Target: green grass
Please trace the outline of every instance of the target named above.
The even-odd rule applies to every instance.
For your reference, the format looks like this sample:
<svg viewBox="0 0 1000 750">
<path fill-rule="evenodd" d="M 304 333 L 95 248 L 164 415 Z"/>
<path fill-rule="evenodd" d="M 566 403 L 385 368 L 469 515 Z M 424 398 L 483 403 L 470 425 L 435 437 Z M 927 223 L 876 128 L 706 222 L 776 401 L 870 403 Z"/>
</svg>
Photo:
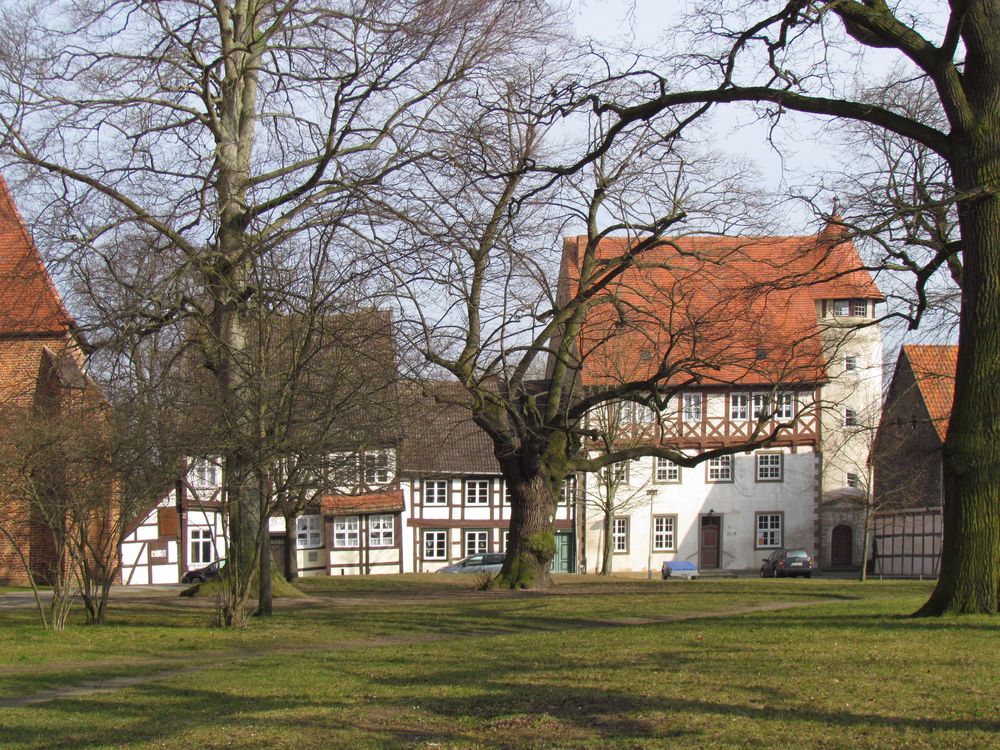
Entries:
<svg viewBox="0 0 1000 750">
<path fill-rule="evenodd" d="M 311 599 L 280 603 L 275 617 L 237 632 L 208 628 L 212 609 L 203 601 L 169 599 L 115 603 L 108 627 L 71 626 L 63 635 L 40 632 L 27 611 L 0 614 L 0 696 L 10 697 L 140 672 L 150 674 L 192 665 L 199 670 L 121 688 L 28 706 L 0 708 L 0 747 L 152 746 L 159 747 L 615 747 L 978 748 L 992 745 L 1000 728 L 997 685 L 1000 621 L 985 617 L 918 620 L 907 617 L 927 596 L 931 585 L 917 582 L 759 581 L 672 582 L 562 577 L 551 594 L 476 592 L 463 577 L 398 576 L 381 578 L 308 579 L 299 586 Z"/>
</svg>

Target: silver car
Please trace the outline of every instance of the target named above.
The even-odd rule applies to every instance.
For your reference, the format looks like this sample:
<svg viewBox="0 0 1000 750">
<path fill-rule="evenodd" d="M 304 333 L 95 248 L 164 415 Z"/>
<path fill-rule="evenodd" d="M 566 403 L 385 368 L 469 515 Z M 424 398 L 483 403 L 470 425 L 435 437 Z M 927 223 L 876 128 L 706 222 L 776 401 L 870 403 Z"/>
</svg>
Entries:
<svg viewBox="0 0 1000 750">
<path fill-rule="evenodd" d="M 496 573 L 500 571 L 505 557 L 503 553 L 481 553 L 469 556 L 453 564 L 440 569 L 436 572 L 443 573 Z"/>
</svg>

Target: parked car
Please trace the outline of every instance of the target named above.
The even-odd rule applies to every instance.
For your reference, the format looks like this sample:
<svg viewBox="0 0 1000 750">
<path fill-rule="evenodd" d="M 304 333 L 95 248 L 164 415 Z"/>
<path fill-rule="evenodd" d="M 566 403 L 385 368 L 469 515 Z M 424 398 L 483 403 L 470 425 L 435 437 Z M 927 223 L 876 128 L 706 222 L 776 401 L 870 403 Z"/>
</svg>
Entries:
<svg viewBox="0 0 1000 750">
<path fill-rule="evenodd" d="M 501 553 L 484 553 L 471 555 L 453 564 L 440 569 L 436 572 L 443 573 L 495 573 L 499 572 L 502 566 L 505 555 Z"/>
<path fill-rule="evenodd" d="M 763 562 L 760 572 L 761 577 L 786 577 L 802 576 L 808 579 L 816 569 L 815 559 L 804 549 L 790 549 L 780 548 L 773 551 Z"/>
<path fill-rule="evenodd" d="M 186 572 L 181 579 L 181 583 L 190 584 L 202 583 L 219 576 L 225 564 L 225 559 L 220 559 L 204 567 Z"/>
</svg>

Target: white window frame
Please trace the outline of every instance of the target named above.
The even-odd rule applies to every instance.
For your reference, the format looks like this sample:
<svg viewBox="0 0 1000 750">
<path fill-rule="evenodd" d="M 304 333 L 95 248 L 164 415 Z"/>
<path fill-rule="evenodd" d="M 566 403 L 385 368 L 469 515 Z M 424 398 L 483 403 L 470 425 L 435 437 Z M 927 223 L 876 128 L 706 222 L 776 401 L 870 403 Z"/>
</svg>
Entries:
<svg viewBox="0 0 1000 750">
<path fill-rule="evenodd" d="M 323 520 L 321 515 L 303 515 L 296 518 L 296 549 L 313 549 L 323 547 Z"/>
<path fill-rule="evenodd" d="M 752 394 L 750 415 L 754 421 L 759 421 L 762 419 L 770 419 L 772 414 L 770 394 L 759 392 Z"/>
<path fill-rule="evenodd" d="M 755 512 L 755 549 L 772 549 L 781 547 L 783 538 L 783 512 Z"/>
<path fill-rule="evenodd" d="M 394 546 L 395 518 L 393 514 L 373 514 L 368 517 L 368 539 L 369 547 L 390 547 Z"/>
<path fill-rule="evenodd" d="M 630 519 L 626 516 L 617 516 L 612 519 L 612 538 L 613 552 L 616 554 L 627 554 L 629 551 L 629 535 Z"/>
<path fill-rule="evenodd" d="M 774 417 L 782 421 L 787 421 L 795 418 L 796 408 L 796 400 L 794 392 L 782 391 L 775 394 Z"/>
<path fill-rule="evenodd" d="M 478 507 L 490 505 L 491 479 L 466 479 L 464 485 L 464 501 L 466 506 L 476 506 Z"/>
<path fill-rule="evenodd" d="M 635 424 L 656 424 L 658 415 L 656 411 L 647 405 L 642 403 L 635 402 L 633 407 L 634 421 Z"/>
<path fill-rule="evenodd" d="M 363 481 L 365 485 L 374 486 L 388 484 L 392 478 L 392 457 L 389 451 L 365 451 L 363 458 Z"/>
<path fill-rule="evenodd" d="M 750 394 L 747 392 L 735 392 L 730 394 L 730 413 L 729 415 L 730 421 L 747 421 L 749 417 Z"/>
<path fill-rule="evenodd" d="M 189 530 L 189 564 L 206 565 L 214 561 L 214 533 L 212 529 L 207 527 L 194 527 Z"/>
<path fill-rule="evenodd" d="M 868 302 L 864 299 L 851 299 L 851 317 L 868 317 Z"/>
<path fill-rule="evenodd" d="M 430 561 L 444 560 L 448 560 L 448 536 L 449 532 L 446 530 L 430 530 L 426 529 L 422 531 L 422 559 Z"/>
<path fill-rule="evenodd" d="M 676 539 L 677 515 L 658 515 L 653 517 L 654 530 L 653 531 L 653 552 L 669 552 L 676 551 Z"/>
<path fill-rule="evenodd" d="M 724 483 L 733 481 L 733 458 L 730 454 L 713 458 L 708 460 L 706 471 L 706 481 L 709 483 Z"/>
<path fill-rule="evenodd" d="M 680 466 L 672 461 L 663 457 L 658 456 L 654 458 L 654 481 L 658 483 L 678 483 L 681 481 L 680 470 Z"/>
<path fill-rule="evenodd" d="M 755 454 L 755 478 L 757 482 L 779 482 L 783 481 L 783 454 L 779 452 L 761 452 Z"/>
<path fill-rule="evenodd" d="M 844 362 L 844 371 L 853 371 L 858 369 L 858 356 L 854 354 L 846 354 Z"/>
<path fill-rule="evenodd" d="M 851 312 L 851 300 L 847 299 L 839 299 L 833 301 L 833 313 L 834 317 L 849 317 Z"/>
<path fill-rule="evenodd" d="M 422 498 L 422 504 L 426 506 L 444 506 L 449 504 L 449 500 L 450 484 L 449 480 L 435 479 L 423 479 L 422 484 L 423 491 Z"/>
<path fill-rule="evenodd" d="M 844 418 L 843 422 L 844 426 L 859 426 L 860 422 L 860 416 L 857 410 L 849 407 L 845 407 L 844 414 Z"/>
<path fill-rule="evenodd" d="M 852 488 L 861 488 L 861 479 L 859 474 L 855 472 L 848 472 L 846 478 L 846 486 Z"/>
<path fill-rule="evenodd" d="M 468 529 L 463 532 L 463 544 L 464 556 L 468 556 L 476 554 L 484 554 L 489 551 L 490 535 L 490 530 L 474 529 Z"/>
<path fill-rule="evenodd" d="M 570 506 L 574 503 L 576 495 L 576 476 L 567 476 L 562 482 L 560 486 L 560 503 Z"/>
<path fill-rule="evenodd" d="M 605 480 L 608 485 L 615 484 L 624 484 L 628 482 L 628 468 L 629 460 L 615 462 L 605 467 Z"/>
<path fill-rule="evenodd" d="M 501 502 L 503 506 L 511 506 L 511 497 L 512 497 L 510 489 L 509 484 L 506 480 L 502 480 L 502 489 Z"/>
<path fill-rule="evenodd" d="M 203 487 L 217 487 L 220 482 L 219 480 L 220 468 L 214 460 L 206 458 L 198 458 L 193 460 L 192 465 L 192 477 L 196 486 Z"/>
<path fill-rule="evenodd" d="M 334 541 L 333 545 L 335 549 L 354 549 L 360 547 L 360 516 L 356 515 L 350 516 L 339 516 L 334 518 Z"/>
<path fill-rule="evenodd" d="M 703 395 L 700 391 L 693 393 L 682 393 L 682 418 L 685 423 L 699 423 L 703 421 Z"/>
<path fill-rule="evenodd" d="M 508 548 L 509 542 L 509 537 L 510 533 L 509 529 L 503 529 L 501 533 L 501 552 L 506 552 Z"/>
</svg>

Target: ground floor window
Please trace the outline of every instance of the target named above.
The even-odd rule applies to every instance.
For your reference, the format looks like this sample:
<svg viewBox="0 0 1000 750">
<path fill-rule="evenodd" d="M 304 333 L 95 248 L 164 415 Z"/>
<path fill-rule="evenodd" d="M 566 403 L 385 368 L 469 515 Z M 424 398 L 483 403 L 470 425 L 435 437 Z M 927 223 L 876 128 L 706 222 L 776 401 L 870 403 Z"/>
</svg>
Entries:
<svg viewBox="0 0 1000 750">
<path fill-rule="evenodd" d="M 489 538 L 489 531 L 483 530 L 470 530 L 465 532 L 464 539 L 465 556 L 476 554 L 488 552 Z"/>
<path fill-rule="evenodd" d="M 504 529 L 501 534 L 502 542 L 502 546 L 501 551 L 505 553 L 508 548 L 509 540 L 509 529 Z"/>
<path fill-rule="evenodd" d="M 654 517 L 654 551 L 674 551 L 676 548 L 676 516 L 671 515 L 669 516 L 658 516 Z"/>
<path fill-rule="evenodd" d="M 756 548 L 773 548 L 780 547 L 782 543 L 782 513 L 756 513 Z"/>
<path fill-rule="evenodd" d="M 428 560 L 447 560 L 447 542 L 448 532 L 444 530 L 425 530 L 423 533 L 423 559 Z"/>
<path fill-rule="evenodd" d="M 359 520 L 359 516 L 343 516 L 334 519 L 334 548 L 356 548 L 360 546 Z"/>
<path fill-rule="evenodd" d="M 301 516 L 296 519 L 296 546 L 300 549 L 323 547 L 322 530 L 322 517 L 318 515 L 309 515 L 307 516 Z"/>
<path fill-rule="evenodd" d="M 213 534 L 211 529 L 204 529 L 194 528 L 190 530 L 190 548 L 189 563 L 194 564 L 207 564 L 213 562 Z"/>
<path fill-rule="evenodd" d="M 381 514 L 369 516 L 369 547 L 391 547 L 394 543 L 394 517 L 390 514 Z"/>
<path fill-rule="evenodd" d="M 612 533 L 613 549 L 615 553 L 627 553 L 629 550 L 629 518 L 625 517 L 615 517 L 613 521 Z"/>
</svg>

